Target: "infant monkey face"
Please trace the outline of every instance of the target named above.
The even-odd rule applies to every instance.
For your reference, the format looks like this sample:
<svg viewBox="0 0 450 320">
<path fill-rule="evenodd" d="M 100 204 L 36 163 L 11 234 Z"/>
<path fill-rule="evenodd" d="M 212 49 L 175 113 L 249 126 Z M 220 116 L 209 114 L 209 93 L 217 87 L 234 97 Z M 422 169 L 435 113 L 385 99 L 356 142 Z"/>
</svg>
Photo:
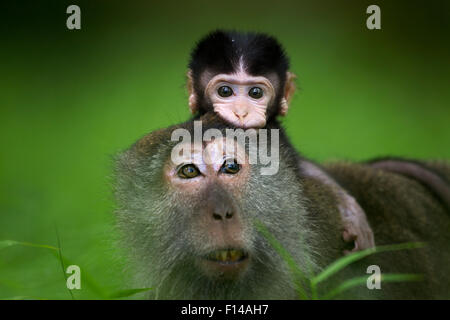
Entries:
<svg viewBox="0 0 450 320">
<path fill-rule="evenodd" d="M 275 96 L 275 90 L 268 78 L 261 76 L 252 76 L 241 70 L 241 71 L 231 74 L 218 74 L 211 79 L 205 89 L 205 95 L 211 102 L 215 112 L 219 114 L 223 119 L 239 128 L 261 128 L 265 126 L 266 122 L 266 115 L 268 107 L 273 101 Z"/>
</svg>

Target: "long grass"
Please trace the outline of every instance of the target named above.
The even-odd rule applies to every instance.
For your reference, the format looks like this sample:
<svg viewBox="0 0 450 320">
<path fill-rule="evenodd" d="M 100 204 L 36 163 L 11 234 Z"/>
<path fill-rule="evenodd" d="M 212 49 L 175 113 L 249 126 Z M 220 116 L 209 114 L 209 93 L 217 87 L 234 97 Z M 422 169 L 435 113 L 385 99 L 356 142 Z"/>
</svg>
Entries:
<svg viewBox="0 0 450 320">
<path fill-rule="evenodd" d="M 328 279 L 333 275 L 342 270 L 351 264 L 373 254 L 384 252 L 422 248 L 426 245 L 421 242 L 414 242 L 397 244 L 380 246 L 374 248 L 370 248 L 344 256 L 335 261 L 315 275 L 306 277 L 304 272 L 298 266 L 292 256 L 270 232 L 266 226 L 256 219 L 255 224 L 258 230 L 266 239 L 274 249 L 283 259 L 292 273 L 299 299 L 311 299 L 315 300 L 322 299 L 331 299 L 348 290 L 354 287 L 366 284 L 367 280 L 370 275 L 352 278 L 344 281 L 334 288 L 325 293 L 320 297 L 318 293 L 318 285 Z M 381 274 L 381 282 L 402 282 L 419 281 L 423 280 L 423 276 L 419 274 Z M 308 294 L 305 285 L 309 287 L 310 294 Z"/>
<path fill-rule="evenodd" d="M 408 243 L 380 246 L 352 253 L 335 261 L 315 275 L 306 272 L 299 267 L 292 256 L 273 235 L 264 224 L 256 220 L 255 224 L 258 230 L 265 238 L 286 263 L 293 277 L 297 293 L 299 299 L 306 300 L 331 299 L 354 287 L 363 285 L 367 283 L 368 276 L 355 277 L 345 280 L 336 287 L 332 289 L 320 296 L 318 294 L 318 288 L 319 284 L 324 282 L 333 275 L 342 270 L 351 264 L 373 254 L 384 252 L 414 249 L 424 247 L 424 242 Z M 80 267 L 83 285 L 100 299 L 118 299 L 132 297 L 133 295 L 151 290 L 151 288 L 136 288 L 113 291 L 108 291 L 98 284 L 85 268 Z M 55 257 L 62 268 L 65 280 L 67 281 L 67 277 L 65 271 L 67 266 L 75 264 L 64 256 L 60 247 L 55 246 L 10 240 L 4 240 L 0 242 L 0 250 L 10 247 L 19 246 L 37 248 L 48 250 Z M 419 281 L 423 280 L 423 276 L 418 274 L 381 274 L 381 282 L 402 282 Z M 8 299 L 46 299 L 42 297 L 15 296 Z M 70 293 L 71 298 L 76 299 L 72 290 L 68 289 Z M 308 291 L 306 286 L 309 286 Z"/>
<path fill-rule="evenodd" d="M 85 286 L 100 299 L 117 299 L 130 297 L 138 293 L 149 291 L 152 288 L 138 288 L 126 289 L 115 291 L 108 291 L 98 284 L 86 269 L 86 268 L 80 266 L 83 286 Z M 19 246 L 38 248 L 48 250 L 55 257 L 60 265 L 61 265 L 65 280 L 67 281 L 66 273 L 65 271 L 67 266 L 76 264 L 65 257 L 62 253 L 61 247 L 57 247 L 43 244 L 37 244 L 28 242 L 24 242 L 12 240 L 4 240 L 0 242 L 0 250 L 8 247 Z M 8 299 L 40 299 L 44 300 L 46 298 L 38 297 L 16 296 Z M 71 298 L 75 300 L 74 290 L 69 290 Z"/>
</svg>

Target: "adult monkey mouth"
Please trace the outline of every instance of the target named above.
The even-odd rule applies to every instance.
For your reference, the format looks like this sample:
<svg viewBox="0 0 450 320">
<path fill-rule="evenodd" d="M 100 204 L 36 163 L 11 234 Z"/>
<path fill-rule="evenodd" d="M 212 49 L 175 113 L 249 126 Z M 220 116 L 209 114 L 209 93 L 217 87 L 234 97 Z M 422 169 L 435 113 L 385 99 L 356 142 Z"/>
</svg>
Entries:
<svg viewBox="0 0 450 320">
<path fill-rule="evenodd" d="M 201 260 L 201 265 L 203 269 L 209 276 L 216 277 L 229 280 L 234 280 L 240 277 L 248 267 L 250 261 L 248 252 L 242 249 L 230 248 L 225 249 L 221 249 L 215 250 L 204 256 Z"/>
<path fill-rule="evenodd" d="M 211 252 L 205 256 L 205 259 L 209 261 L 218 263 L 223 264 L 237 264 L 243 262 L 243 261 L 248 259 L 248 253 L 245 251 L 241 249 L 229 248 L 230 249 L 225 249 L 215 250 Z"/>
</svg>

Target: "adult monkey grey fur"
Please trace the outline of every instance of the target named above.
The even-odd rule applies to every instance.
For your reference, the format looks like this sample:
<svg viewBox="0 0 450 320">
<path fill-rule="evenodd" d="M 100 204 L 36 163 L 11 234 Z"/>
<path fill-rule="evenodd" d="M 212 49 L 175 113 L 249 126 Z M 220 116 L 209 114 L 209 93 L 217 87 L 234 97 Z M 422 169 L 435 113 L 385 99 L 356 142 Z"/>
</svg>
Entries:
<svg viewBox="0 0 450 320">
<path fill-rule="evenodd" d="M 284 262 L 256 229 L 253 222 L 255 218 L 262 222 L 292 255 L 302 270 L 315 272 L 342 256 L 342 251 L 345 244 L 341 236 L 339 214 L 334 194 L 327 185 L 298 174 L 296 159 L 284 144 L 280 146 L 280 165 L 278 173 L 272 176 L 261 176 L 258 165 L 244 166 L 238 173 L 231 175 L 214 172 L 197 178 L 197 189 L 176 184 L 166 173 L 172 170 L 170 162 L 171 151 L 176 143 L 170 141 L 171 131 L 181 127 L 193 131 L 192 121 L 181 125 L 153 132 L 141 139 L 118 157 L 116 193 L 118 201 L 117 222 L 124 235 L 123 241 L 137 265 L 139 286 L 154 288 L 150 297 L 164 299 L 292 299 L 297 297 L 291 275 Z M 346 186 L 363 207 L 380 245 L 416 241 L 427 241 L 427 248 L 389 253 L 379 253 L 349 267 L 330 280 L 329 287 L 350 277 L 364 276 L 368 265 L 377 264 L 383 273 L 422 273 L 425 281 L 410 283 L 382 283 L 382 290 L 355 289 L 338 298 L 448 298 L 450 276 L 447 271 L 450 258 L 450 216 L 448 211 L 427 187 L 409 178 L 361 164 L 342 163 L 329 166 L 327 171 Z M 231 248 L 245 252 L 245 261 L 237 262 L 237 267 L 222 271 L 219 261 L 205 262 L 211 253 L 223 248 Z M 202 118 L 204 131 L 210 127 L 222 129 L 227 125 L 208 113 Z M 430 162 L 429 166 L 448 175 L 450 168 L 447 164 L 433 166 Z"/>
</svg>

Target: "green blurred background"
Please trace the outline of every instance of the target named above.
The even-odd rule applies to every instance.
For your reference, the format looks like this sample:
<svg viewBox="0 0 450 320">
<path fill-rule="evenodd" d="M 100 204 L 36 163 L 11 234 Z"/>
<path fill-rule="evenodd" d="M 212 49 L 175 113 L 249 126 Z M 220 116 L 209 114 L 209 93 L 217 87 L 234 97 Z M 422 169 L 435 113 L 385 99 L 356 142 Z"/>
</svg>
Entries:
<svg viewBox="0 0 450 320">
<path fill-rule="evenodd" d="M 291 58 L 293 72 L 297 73 L 299 88 L 284 124 L 294 144 L 304 155 L 319 161 L 334 159 L 361 160 L 376 156 L 393 155 L 420 158 L 450 158 L 450 21 L 450 2 L 446 1 L 166 1 L 19 1 L 1 3 L 0 84 L 0 240 L 10 239 L 57 246 L 56 228 L 59 234 L 63 255 L 82 267 L 83 276 L 88 275 L 106 292 L 125 288 L 123 262 L 112 243 L 113 205 L 110 176 L 112 167 L 111 157 L 149 131 L 184 121 L 189 117 L 184 81 L 189 50 L 201 36 L 215 28 L 261 31 L 275 35 L 284 45 Z M 0 249 L 0 298 L 70 298 L 59 262 L 47 249 L 12 246 Z M 82 30 L 70 32 L 66 27 L 66 7 L 75 3 L 81 7 Z M 382 30 L 371 31 L 366 28 L 366 7 L 377 3 L 381 8 Z M 74 291 L 75 298 L 100 298 L 96 292 L 82 281 L 82 290 Z"/>
</svg>

